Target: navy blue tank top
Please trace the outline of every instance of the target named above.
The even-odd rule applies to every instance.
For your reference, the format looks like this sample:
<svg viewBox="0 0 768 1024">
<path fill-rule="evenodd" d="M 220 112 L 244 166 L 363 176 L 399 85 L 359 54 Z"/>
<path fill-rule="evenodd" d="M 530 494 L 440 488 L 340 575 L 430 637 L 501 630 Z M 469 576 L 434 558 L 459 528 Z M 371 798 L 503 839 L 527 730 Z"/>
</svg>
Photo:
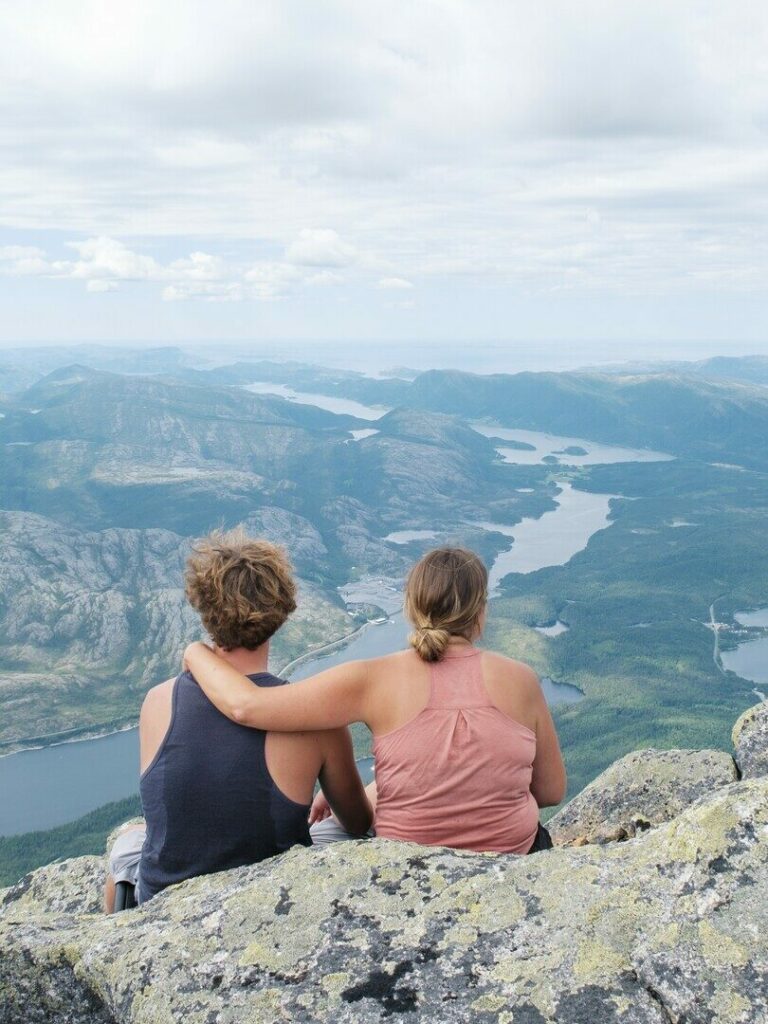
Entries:
<svg viewBox="0 0 768 1024">
<path fill-rule="evenodd" d="M 298 804 L 279 791 L 268 770 L 265 755 L 266 732 L 233 723 L 216 709 L 190 674 L 185 672 L 174 682 L 170 725 L 155 757 L 140 778 L 140 790 L 147 832 L 140 863 L 138 893 L 140 902 L 144 902 L 167 886 L 191 877 L 258 862 L 298 844 L 311 846 L 307 820 L 310 805 Z M 265 672 L 249 676 L 256 686 L 281 686 L 285 682 Z"/>
</svg>

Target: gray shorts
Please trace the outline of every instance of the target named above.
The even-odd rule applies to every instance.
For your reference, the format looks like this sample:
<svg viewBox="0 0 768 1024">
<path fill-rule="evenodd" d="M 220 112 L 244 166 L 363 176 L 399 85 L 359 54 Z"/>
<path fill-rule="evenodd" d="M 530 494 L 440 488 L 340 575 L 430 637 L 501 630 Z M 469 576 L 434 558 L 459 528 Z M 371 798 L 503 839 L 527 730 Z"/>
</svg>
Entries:
<svg viewBox="0 0 768 1024">
<path fill-rule="evenodd" d="M 310 827 L 310 835 L 313 846 L 321 848 L 337 842 L 371 838 L 375 836 L 374 830 L 370 829 L 364 836 L 356 835 L 346 831 L 333 817 L 329 817 L 322 821 L 317 822 Z"/>
<path fill-rule="evenodd" d="M 146 826 L 134 826 L 119 834 L 109 853 L 109 872 L 115 882 L 125 881 L 137 887 L 141 854 L 146 835 Z"/>
</svg>

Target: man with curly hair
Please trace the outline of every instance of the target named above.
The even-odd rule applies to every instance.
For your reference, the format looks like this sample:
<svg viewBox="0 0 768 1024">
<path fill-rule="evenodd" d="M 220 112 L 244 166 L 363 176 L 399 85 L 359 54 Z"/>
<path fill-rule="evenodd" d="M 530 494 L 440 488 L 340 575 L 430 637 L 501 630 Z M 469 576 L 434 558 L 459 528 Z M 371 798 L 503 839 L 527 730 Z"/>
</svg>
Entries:
<svg viewBox="0 0 768 1024">
<path fill-rule="evenodd" d="M 112 913 L 116 881 L 134 883 L 139 904 L 171 885 L 194 876 L 254 863 L 297 844 L 312 845 L 307 822 L 317 779 L 339 821 L 352 833 L 365 834 L 373 814 L 355 766 L 350 736 L 346 729 L 299 733 L 269 733 L 235 724 L 217 711 L 187 671 L 149 690 L 140 715 L 141 789 L 145 826 L 130 826 L 118 836 L 110 855 L 110 871 L 105 892 L 105 910 Z M 186 597 L 199 614 L 218 654 L 258 686 L 280 686 L 285 682 L 267 672 L 270 639 L 295 609 L 295 586 L 287 558 L 280 548 L 239 531 L 212 534 L 195 544 L 186 568 Z"/>
</svg>

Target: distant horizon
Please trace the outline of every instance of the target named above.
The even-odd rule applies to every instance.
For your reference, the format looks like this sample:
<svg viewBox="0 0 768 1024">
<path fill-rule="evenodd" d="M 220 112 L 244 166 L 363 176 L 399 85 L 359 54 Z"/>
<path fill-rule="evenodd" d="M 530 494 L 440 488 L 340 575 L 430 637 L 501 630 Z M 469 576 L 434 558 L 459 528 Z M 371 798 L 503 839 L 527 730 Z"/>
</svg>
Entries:
<svg viewBox="0 0 768 1024">
<path fill-rule="evenodd" d="M 224 365 L 229 362 L 263 360 L 302 362 L 355 371 L 380 373 L 400 367 L 422 372 L 431 369 L 454 369 L 478 373 L 559 372 L 617 367 L 631 364 L 697 362 L 715 358 L 768 358 L 768 342 L 763 345 L 691 341 L 621 345 L 607 340 L 586 342 L 551 341 L 547 344 L 526 342 L 498 342 L 478 340 L 424 341 L 380 338 L 373 346 L 350 340 L 328 341 L 296 338 L 267 340 L 213 339 L 209 340 L 143 339 L 132 341 L 46 341 L 19 343 L 0 341 L 0 364 L 5 354 L 14 353 L 21 357 L 28 352 L 80 350 L 109 351 L 175 350 L 199 358 L 203 366 Z"/>
</svg>

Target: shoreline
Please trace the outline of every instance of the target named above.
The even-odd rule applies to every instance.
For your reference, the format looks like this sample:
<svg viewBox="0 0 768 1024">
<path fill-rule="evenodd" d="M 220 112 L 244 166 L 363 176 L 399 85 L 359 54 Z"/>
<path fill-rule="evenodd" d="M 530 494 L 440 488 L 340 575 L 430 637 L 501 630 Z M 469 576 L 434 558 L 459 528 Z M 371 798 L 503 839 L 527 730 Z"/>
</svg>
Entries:
<svg viewBox="0 0 768 1024">
<path fill-rule="evenodd" d="M 76 743 L 108 738 L 107 737 L 138 729 L 138 715 L 135 720 L 124 722 L 119 727 L 94 727 L 90 730 L 87 726 L 77 730 L 77 735 L 52 734 L 49 742 L 46 737 L 37 737 L 27 744 L 11 749 L 0 751 L 0 759 L 23 753 Z M 280 677 L 317 657 L 322 657 L 344 647 L 349 642 L 358 636 L 369 626 L 374 624 L 370 619 L 351 632 L 309 652 L 298 656 L 274 673 Z M 7 746 L 13 746 L 12 740 Z"/>
<path fill-rule="evenodd" d="M 47 737 L 37 737 L 28 745 L 20 746 L 15 749 L 0 752 L 0 759 L 22 753 L 82 742 L 87 742 L 102 739 L 138 728 L 138 718 L 134 721 L 125 722 L 117 728 L 105 727 L 94 727 L 90 730 L 87 726 L 78 731 L 78 735 L 69 737 L 65 734 L 52 734 L 50 742 L 46 742 Z M 12 741 L 6 745 L 12 746 Z"/>
<path fill-rule="evenodd" d="M 322 657 L 344 647 L 354 638 L 358 636 L 368 627 L 374 623 L 368 620 L 349 633 L 303 654 L 298 656 L 277 671 L 275 675 L 280 678 L 286 677 L 291 672 L 302 665 L 318 657 Z"/>
</svg>

